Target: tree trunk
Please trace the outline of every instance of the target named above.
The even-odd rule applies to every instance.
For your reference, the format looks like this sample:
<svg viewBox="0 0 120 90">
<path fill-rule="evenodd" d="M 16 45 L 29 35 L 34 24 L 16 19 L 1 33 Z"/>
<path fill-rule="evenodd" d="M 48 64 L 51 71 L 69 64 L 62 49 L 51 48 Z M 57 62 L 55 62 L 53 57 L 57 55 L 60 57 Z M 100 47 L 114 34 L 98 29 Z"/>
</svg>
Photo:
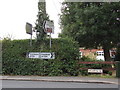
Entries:
<svg viewBox="0 0 120 90">
<path fill-rule="evenodd" d="M 103 51 L 104 49 L 104 55 L 105 61 L 111 61 L 111 59 L 109 49 L 107 46 L 104 46 Z"/>
</svg>

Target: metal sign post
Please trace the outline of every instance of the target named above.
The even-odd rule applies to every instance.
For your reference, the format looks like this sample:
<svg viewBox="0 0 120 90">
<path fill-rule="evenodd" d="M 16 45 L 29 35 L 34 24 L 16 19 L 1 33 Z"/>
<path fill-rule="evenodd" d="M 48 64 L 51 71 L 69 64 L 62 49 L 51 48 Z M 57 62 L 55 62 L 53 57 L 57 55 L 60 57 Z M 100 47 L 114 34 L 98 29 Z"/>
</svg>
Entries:
<svg viewBox="0 0 120 90">
<path fill-rule="evenodd" d="M 30 42 L 30 46 L 32 46 L 32 33 L 31 35 Z"/>
<path fill-rule="evenodd" d="M 45 31 L 44 29 L 45 32 L 50 34 L 49 36 L 50 40 L 50 53 L 51 51 L 51 47 L 52 47 L 51 43 L 52 37 L 51 39 L 51 33 L 54 33 L 54 25 L 53 21 L 46 21 L 45 24 Z"/>
<path fill-rule="evenodd" d="M 51 51 L 51 32 L 50 34 L 50 53 Z"/>
<path fill-rule="evenodd" d="M 50 52 L 30 52 L 25 56 L 28 58 L 42 59 L 55 59 L 55 53 L 53 52 L 51 52 L 52 45 L 51 40 L 52 42 L 51 34 L 55 32 L 53 31 L 54 29 L 54 25 L 53 21 L 46 21 L 45 24 L 44 28 L 46 29 L 44 31 L 49 34 L 49 36 L 50 42 L 49 40 L 50 46 L 49 44 L 50 48 Z M 26 33 L 31 35 L 30 47 L 31 45 L 32 47 L 32 24 L 26 23 Z"/>
</svg>

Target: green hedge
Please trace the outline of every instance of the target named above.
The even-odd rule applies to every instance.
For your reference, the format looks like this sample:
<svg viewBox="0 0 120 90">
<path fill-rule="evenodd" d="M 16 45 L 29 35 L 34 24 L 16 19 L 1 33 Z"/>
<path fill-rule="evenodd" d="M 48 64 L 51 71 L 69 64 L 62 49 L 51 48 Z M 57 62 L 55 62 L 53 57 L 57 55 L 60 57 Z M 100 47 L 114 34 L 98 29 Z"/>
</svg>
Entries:
<svg viewBox="0 0 120 90">
<path fill-rule="evenodd" d="M 77 60 L 79 56 L 79 48 L 78 43 L 73 40 L 69 38 L 62 38 L 57 39 L 53 39 L 52 42 L 52 47 L 51 51 L 54 52 L 55 52 L 55 58 L 54 60 L 50 60 L 32 59 L 26 58 L 26 53 L 29 52 L 48 52 L 50 51 L 49 44 L 49 40 L 47 39 L 41 44 L 40 44 L 34 40 L 33 41 L 33 45 L 31 48 L 29 45 L 29 40 L 16 40 L 4 39 L 2 42 L 3 45 L 2 50 L 2 68 L 3 66 L 2 73 L 5 75 L 30 75 L 53 76 L 68 75 L 75 76 L 79 74 L 78 66 L 77 62 L 78 62 Z"/>
<path fill-rule="evenodd" d="M 65 75 L 76 76 L 80 74 L 81 75 L 88 75 L 87 70 L 81 70 L 78 68 L 106 68 L 111 67 L 111 65 L 103 64 L 87 64 L 89 65 L 83 64 L 78 64 L 78 62 L 83 61 L 96 61 L 89 58 L 83 57 L 82 59 L 78 60 L 79 58 L 79 44 L 72 39 L 68 38 L 59 38 L 57 39 L 52 39 L 52 47 L 51 52 L 55 52 L 55 58 L 54 60 L 50 60 L 32 59 L 26 58 L 26 53 L 31 52 L 50 52 L 49 43 L 49 39 L 46 39 L 41 45 L 40 43 L 35 41 L 36 40 L 31 41 L 33 42 L 32 47 L 30 47 L 29 42 L 31 40 L 16 40 L 4 39 L 2 42 L 3 46 L 2 44 L 2 73 L 5 75 L 32 75 L 49 76 L 61 76 Z M 108 74 L 112 72 L 105 71 L 105 74 L 106 72 Z"/>
</svg>

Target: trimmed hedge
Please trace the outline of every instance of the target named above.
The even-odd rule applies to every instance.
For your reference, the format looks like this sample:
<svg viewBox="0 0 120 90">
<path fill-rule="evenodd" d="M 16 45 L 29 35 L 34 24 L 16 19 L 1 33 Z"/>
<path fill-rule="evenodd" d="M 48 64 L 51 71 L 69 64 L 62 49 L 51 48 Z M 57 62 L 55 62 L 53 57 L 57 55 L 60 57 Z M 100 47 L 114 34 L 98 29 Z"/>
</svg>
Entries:
<svg viewBox="0 0 120 90">
<path fill-rule="evenodd" d="M 111 65 L 103 64 L 93 64 L 89 65 L 83 64 L 78 64 L 78 62 L 83 61 L 96 61 L 89 58 L 85 57 L 79 60 L 79 46 L 77 42 L 69 38 L 60 38 L 56 39 L 53 39 L 52 42 L 52 47 L 51 52 L 55 52 L 55 58 L 56 59 L 52 60 L 32 59 L 26 58 L 26 53 L 31 52 L 50 52 L 49 43 L 49 39 L 46 39 L 41 45 L 40 43 L 35 41 L 36 40 L 31 41 L 33 42 L 33 46 L 31 48 L 29 45 L 29 40 L 16 40 L 4 39 L 2 42 L 3 46 L 2 47 L 2 74 L 5 75 L 32 75 L 49 76 L 61 76 L 65 75 L 76 76 L 80 74 L 81 75 L 88 75 L 88 74 L 87 70 L 81 70 L 78 68 L 106 68 L 111 67 Z M 104 72 L 108 74 L 110 73 L 111 75 L 111 72 L 107 71 Z"/>
<path fill-rule="evenodd" d="M 51 51 L 54 52 L 55 52 L 55 58 L 54 60 L 50 60 L 32 59 L 26 58 L 26 53 L 29 52 L 50 52 L 49 45 L 49 40 L 47 39 L 43 42 L 45 43 L 40 44 L 34 40 L 33 41 L 33 45 L 31 48 L 29 45 L 29 40 L 15 40 L 5 39 L 2 41 L 3 45 L 2 50 L 2 66 L 3 68 L 2 73 L 5 75 L 29 75 L 52 76 L 68 75 L 75 76 L 79 74 L 78 66 L 77 62 L 78 62 L 77 60 L 79 56 L 79 48 L 78 43 L 73 40 L 69 38 L 61 38 L 57 39 L 53 39 L 52 42 L 52 47 Z"/>
</svg>

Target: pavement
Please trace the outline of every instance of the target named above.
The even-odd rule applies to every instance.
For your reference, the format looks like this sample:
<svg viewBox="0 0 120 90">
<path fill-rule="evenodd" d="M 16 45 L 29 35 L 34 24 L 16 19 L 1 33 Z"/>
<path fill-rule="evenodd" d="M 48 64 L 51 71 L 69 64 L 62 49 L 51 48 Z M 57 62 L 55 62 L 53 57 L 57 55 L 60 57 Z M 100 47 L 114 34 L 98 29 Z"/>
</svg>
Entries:
<svg viewBox="0 0 120 90">
<path fill-rule="evenodd" d="M 106 78 L 92 77 L 86 77 L 80 76 L 74 77 L 70 76 L 72 77 L 62 76 L 56 76 L 52 77 L 44 76 L 0 76 L 0 80 L 17 80 L 32 81 L 40 81 L 55 82 L 69 82 L 84 83 L 96 83 L 111 84 L 119 84 L 118 81 L 119 81 L 118 78 Z"/>
</svg>

